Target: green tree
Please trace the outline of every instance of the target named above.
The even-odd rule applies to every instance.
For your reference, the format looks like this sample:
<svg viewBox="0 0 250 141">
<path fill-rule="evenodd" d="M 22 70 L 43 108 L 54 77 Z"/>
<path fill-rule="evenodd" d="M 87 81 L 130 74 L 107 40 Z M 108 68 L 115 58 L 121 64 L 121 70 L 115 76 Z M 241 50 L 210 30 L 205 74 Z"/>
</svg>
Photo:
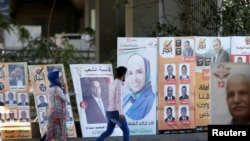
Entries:
<svg viewBox="0 0 250 141">
<path fill-rule="evenodd" d="M 23 47 L 19 50 L 0 50 L 1 56 L 1 62 L 27 62 L 28 65 L 47 64 L 63 64 L 64 66 L 69 92 L 74 92 L 72 79 L 70 71 L 70 64 L 87 63 L 90 58 L 89 54 L 86 57 L 82 55 L 82 52 L 80 51 L 71 44 L 70 44 L 68 39 L 63 39 L 61 47 L 57 45 L 48 37 L 38 37 L 34 39 L 31 39 L 30 34 L 26 29 L 17 23 L 12 20 L 5 20 L 1 14 L 0 16 L 0 31 L 4 30 L 9 32 L 17 29 L 19 36 L 19 40 L 23 42 Z M 76 106 L 75 97 L 70 97 L 72 106 Z M 84 30 L 83 28 L 81 32 L 94 34 L 92 30 L 92 32 L 88 29 Z M 95 39 L 91 39 L 89 44 L 92 48 Z M 34 105 L 34 100 L 31 96 L 31 105 Z M 73 116 L 76 117 L 78 116 Z"/>
<path fill-rule="evenodd" d="M 140 25 L 136 28 L 142 28 L 146 35 L 151 37 L 170 36 L 218 36 L 246 35 L 250 35 L 250 21 L 249 17 L 250 9 L 250 1 L 248 0 L 191 0 L 173 0 L 177 6 L 176 13 L 178 13 L 177 16 L 166 13 L 166 6 L 169 5 L 170 0 L 162 0 L 158 1 L 150 0 L 144 1 L 140 0 L 138 1 L 133 1 L 135 6 L 133 7 L 125 7 L 127 8 L 134 8 L 143 7 L 147 10 L 154 5 L 159 5 L 160 8 L 163 9 L 162 17 L 159 18 L 159 22 L 154 23 L 150 24 L 143 22 L 143 18 L 136 19 L 135 21 L 138 21 L 138 23 L 145 23 Z M 118 8 L 124 7 L 131 1 L 129 0 L 118 0 L 113 7 Z M 174 23 L 173 21 L 178 21 Z"/>
</svg>

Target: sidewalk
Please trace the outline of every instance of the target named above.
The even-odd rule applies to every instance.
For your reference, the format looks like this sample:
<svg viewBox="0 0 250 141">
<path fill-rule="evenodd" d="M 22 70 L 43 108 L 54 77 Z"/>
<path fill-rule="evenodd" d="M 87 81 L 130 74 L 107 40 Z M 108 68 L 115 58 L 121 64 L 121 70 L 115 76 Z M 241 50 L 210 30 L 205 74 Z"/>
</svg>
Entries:
<svg viewBox="0 0 250 141">
<path fill-rule="evenodd" d="M 207 141 L 207 132 L 202 132 L 204 133 L 194 133 L 176 134 L 169 134 L 151 135 L 135 136 L 131 136 L 131 141 Z M 71 138 L 67 141 L 95 141 L 96 138 L 81 138 L 77 137 L 79 138 Z M 105 140 L 106 141 L 123 141 L 122 138 L 123 137 L 111 137 Z M 40 141 L 40 139 L 38 138 L 34 139 L 20 139 L 18 140 L 27 141 Z M 9 140 L 5 139 L 1 141 L 18 141 L 17 139 L 15 140 Z"/>
</svg>

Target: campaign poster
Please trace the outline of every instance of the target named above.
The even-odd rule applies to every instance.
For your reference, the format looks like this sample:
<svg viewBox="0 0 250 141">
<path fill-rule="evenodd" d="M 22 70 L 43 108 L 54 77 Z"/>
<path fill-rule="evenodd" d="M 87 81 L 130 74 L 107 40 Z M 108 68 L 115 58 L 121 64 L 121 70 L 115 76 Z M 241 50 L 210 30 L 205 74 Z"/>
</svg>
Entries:
<svg viewBox="0 0 250 141">
<path fill-rule="evenodd" d="M 231 61 L 229 62 L 240 63 L 249 63 L 250 61 L 250 36 L 231 36 Z"/>
<path fill-rule="evenodd" d="M 230 37 L 212 37 L 200 36 L 196 36 L 195 39 L 195 44 L 196 70 L 195 68 L 196 73 L 195 98 L 195 115 L 197 131 L 206 131 L 210 120 L 210 87 L 211 89 L 210 82 L 210 67 L 211 63 L 216 62 L 229 62 L 230 60 Z"/>
<path fill-rule="evenodd" d="M 131 135 L 137 135 L 156 134 L 156 120 L 157 116 L 156 112 L 157 90 L 157 72 L 158 74 L 157 65 L 157 38 L 140 38 L 128 37 L 124 38 L 120 36 L 117 40 L 117 66 L 124 66 L 127 68 L 127 72 L 124 85 L 123 110 L 127 120 Z"/>
<path fill-rule="evenodd" d="M 63 79 L 66 83 L 66 78 L 63 64 L 51 64 L 49 65 L 28 65 L 29 72 L 31 84 L 34 95 L 35 105 L 37 110 L 37 114 L 40 130 L 41 135 L 42 137 L 45 132 L 47 132 L 47 126 L 48 120 L 46 116 L 45 115 L 46 108 L 48 105 L 48 98 L 47 94 L 49 91 L 50 87 L 50 83 L 47 77 L 50 72 L 54 71 L 58 71 L 62 72 L 63 78 Z M 72 108 L 70 100 L 69 95 L 67 95 L 67 99 L 66 106 L 67 109 L 66 114 L 67 119 L 66 123 L 68 136 L 69 138 L 76 137 L 77 137 L 76 132 L 73 114 L 72 113 Z"/>
<path fill-rule="evenodd" d="M 107 127 L 107 123 L 106 112 L 108 104 L 109 90 L 109 86 L 110 82 L 112 82 L 114 78 L 113 73 L 113 69 L 111 64 L 70 64 L 70 69 L 72 77 L 74 88 L 76 95 L 76 100 L 78 109 L 81 128 L 82 133 L 82 137 L 97 137 L 105 131 Z M 120 128 L 116 126 L 111 136 L 121 136 L 122 132 Z"/>
<path fill-rule="evenodd" d="M 249 120 L 242 120 L 245 119 L 249 119 L 249 104 L 249 100 L 250 82 L 250 78 L 249 74 L 250 66 L 248 63 L 211 63 L 211 89 L 210 87 L 211 94 L 211 103 L 210 124 L 219 125 L 226 125 L 245 124 L 249 124 Z"/>
<path fill-rule="evenodd" d="M 195 42 L 194 37 L 190 36 L 191 37 L 159 37 L 158 40 L 158 75 L 158 91 L 159 89 L 158 98 L 158 129 L 160 134 L 170 133 L 174 130 L 183 129 L 188 132 L 191 129 L 195 127 L 194 106 L 194 100 L 195 72 Z"/>
<path fill-rule="evenodd" d="M 2 138 L 3 139 L 19 139 L 32 138 L 31 126 L 29 96 L 28 92 L 29 92 L 28 76 L 27 67 L 27 63 L 25 62 L 16 62 L 14 63 L 0 63 L 0 127 Z"/>
</svg>

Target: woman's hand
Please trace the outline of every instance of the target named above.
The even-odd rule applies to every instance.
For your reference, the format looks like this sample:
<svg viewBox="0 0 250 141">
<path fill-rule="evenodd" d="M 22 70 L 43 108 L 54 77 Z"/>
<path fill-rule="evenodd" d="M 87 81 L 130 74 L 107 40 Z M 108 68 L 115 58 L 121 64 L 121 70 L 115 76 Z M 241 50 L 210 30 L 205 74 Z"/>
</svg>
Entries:
<svg viewBox="0 0 250 141">
<path fill-rule="evenodd" d="M 66 95 L 68 93 L 67 84 L 66 83 L 61 83 L 62 88 L 63 86 L 64 92 Z"/>
</svg>

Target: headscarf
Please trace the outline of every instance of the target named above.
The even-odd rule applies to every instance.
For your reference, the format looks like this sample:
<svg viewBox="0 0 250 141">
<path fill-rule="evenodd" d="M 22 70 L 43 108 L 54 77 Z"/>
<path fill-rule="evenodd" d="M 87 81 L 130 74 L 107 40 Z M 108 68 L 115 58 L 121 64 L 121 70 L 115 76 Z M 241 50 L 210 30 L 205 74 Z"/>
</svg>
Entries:
<svg viewBox="0 0 250 141">
<path fill-rule="evenodd" d="M 50 82 L 50 87 L 58 86 L 63 89 L 61 86 L 61 83 L 58 81 L 59 79 L 62 75 L 63 74 L 59 71 L 52 71 L 54 72 L 51 72 L 48 74 L 48 78 Z"/>
<path fill-rule="evenodd" d="M 130 92 L 131 91 L 133 95 L 132 95 L 134 99 L 138 98 L 141 94 L 141 91 L 150 86 L 151 86 L 150 75 L 150 62 L 145 58 L 139 54 L 137 53 L 136 53 L 132 55 L 128 58 L 128 62 L 132 57 L 133 60 L 133 57 L 139 57 L 143 59 L 145 72 L 145 83 L 141 90 L 137 91 L 139 92 L 133 92 L 130 88 Z M 136 60 L 135 58 L 134 62 L 140 61 L 138 60 L 140 59 Z"/>
</svg>

